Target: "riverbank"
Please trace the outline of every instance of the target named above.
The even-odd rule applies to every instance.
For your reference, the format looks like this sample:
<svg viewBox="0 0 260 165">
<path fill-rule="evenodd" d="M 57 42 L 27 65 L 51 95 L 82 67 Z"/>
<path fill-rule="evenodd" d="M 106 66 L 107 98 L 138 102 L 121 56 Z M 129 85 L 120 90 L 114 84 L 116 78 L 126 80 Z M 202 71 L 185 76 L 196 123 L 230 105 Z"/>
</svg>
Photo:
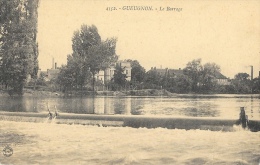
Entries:
<svg viewBox="0 0 260 165">
<path fill-rule="evenodd" d="M 119 91 L 95 91 L 94 95 L 101 96 L 168 96 L 168 97 L 176 95 L 165 90 L 147 89 L 143 89 L 145 90 L 139 90 Z M 50 91 L 38 90 L 28 89 L 24 89 L 23 97 L 24 96 L 44 97 L 62 97 L 81 96 L 89 96 L 93 95 L 93 92 L 91 91 L 72 91 L 64 93 L 59 91 Z M 0 96 L 9 96 L 8 91 L 4 90 L 0 90 Z"/>
<path fill-rule="evenodd" d="M 138 90 L 118 91 L 97 91 L 95 92 L 95 96 L 106 96 L 125 97 L 129 96 L 138 97 L 170 97 L 189 98 L 233 98 L 231 97 L 240 98 L 260 98 L 260 94 L 195 94 L 197 93 L 182 94 L 172 93 L 166 90 L 148 89 L 144 89 L 142 90 Z M 23 96 L 32 97 L 76 97 L 93 96 L 93 92 L 91 91 L 73 91 L 64 93 L 59 91 L 48 91 L 40 90 L 24 89 L 24 93 Z M 9 96 L 8 91 L 4 90 L 0 90 L 0 96 L 8 97 Z"/>
</svg>

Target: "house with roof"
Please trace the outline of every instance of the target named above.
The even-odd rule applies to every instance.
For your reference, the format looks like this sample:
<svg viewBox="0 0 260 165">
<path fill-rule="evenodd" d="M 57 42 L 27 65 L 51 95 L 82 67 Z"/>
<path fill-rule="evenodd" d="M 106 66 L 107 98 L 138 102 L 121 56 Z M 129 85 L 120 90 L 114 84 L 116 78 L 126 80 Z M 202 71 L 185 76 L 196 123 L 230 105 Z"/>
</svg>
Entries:
<svg viewBox="0 0 260 165">
<path fill-rule="evenodd" d="M 169 68 L 161 69 L 163 68 L 157 69 L 156 67 L 152 67 L 150 71 L 156 71 L 159 75 L 164 76 L 168 76 L 170 78 L 175 78 L 179 75 L 183 75 L 184 73 L 182 69 L 181 68 L 177 69 L 167 69 Z M 216 72 L 214 76 L 218 85 L 229 85 L 231 84 L 230 79 L 225 76 L 219 72 Z"/>
<path fill-rule="evenodd" d="M 215 75 L 216 80 L 218 85 L 230 85 L 231 83 L 230 79 L 229 79 L 225 76 L 219 72 L 216 72 Z"/>
<path fill-rule="evenodd" d="M 156 71 L 156 73 L 157 73 L 161 76 L 168 76 L 170 78 L 176 78 L 176 76 L 181 75 L 183 75 L 183 70 L 181 68 L 177 69 L 171 69 L 167 68 L 163 69 L 162 68 L 158 69 L 156 67 L 152 67 L 150 71 Z"/>
<path fill-rule="evenodd" d="M 104 70 L 98 71 L 100 72 L 96 75 L 96 79 L 99 80 L 104 83 L 107 82 L 109 82 L 114 76 L 114 75 L 116 68 L 116 64 L 117 64 L 122 68 L 124 69 L 124 74 L 126 75 L 126 79 L 127 81 L 131 81 L 131 72 L 132 66 L 131 68 L 131 63 L 124 60 L 125 61 L 119 61 L 116 63 L 111 65 L 107 68 Z"/>
</svg>

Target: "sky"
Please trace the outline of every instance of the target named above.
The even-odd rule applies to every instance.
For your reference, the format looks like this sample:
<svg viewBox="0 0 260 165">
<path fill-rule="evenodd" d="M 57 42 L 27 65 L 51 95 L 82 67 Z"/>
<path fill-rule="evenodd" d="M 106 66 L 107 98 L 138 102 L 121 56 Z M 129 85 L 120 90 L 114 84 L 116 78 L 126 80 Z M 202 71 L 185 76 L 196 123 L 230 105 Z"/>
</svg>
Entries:
<svg viewBox="0 0 260 165">
<path fill-rule="evenodd" d="M 194 0 L 178 1 L 154 0 L 150 1 L 146 0 L 104 0 L 100 1 L 90 0 L 40 0 L 38 12 L 38 23 L 39 63 L 40 70 L 46 70 L 52 67 L 52 58 L 60 66 L 67 63 L 67 55 L 72 53 L 72 43 L 71 41 L 74 31 L 79 30 L 82 24 L 93 25 L 97 27 L 102 40 L 113 37 L 117 37 L 117 45 L 116 52 L 121 60 L 127 59 L 138 60 L 143 67 L 148 71 L 151 67 L 176 69 L 185 67 L 187 63 L 195 59 L 202 58 L 202 64 L 210 62 L 214 62 L 219 65 L 221 69 L 221 73 L 228 77 L 233 78 L 236 73 L 243 72 L 250 74 L 250 66 L 254 66 L 254 77 L 257 77 L 260 69 L 260 1 L 256 0 L 236 0 L 218 1 L 212 0 L 192 1 Z M 152 11 L 130 10 L 123 10 L 124 6 L 150 6 L 154 9 Z M 178 11 L 166 11 L 167 7 L 174 8 L 182 8 Z M 111 11 L 105 10 L 109 7 L 114 7 L 118 10 Z"/>
</svg>

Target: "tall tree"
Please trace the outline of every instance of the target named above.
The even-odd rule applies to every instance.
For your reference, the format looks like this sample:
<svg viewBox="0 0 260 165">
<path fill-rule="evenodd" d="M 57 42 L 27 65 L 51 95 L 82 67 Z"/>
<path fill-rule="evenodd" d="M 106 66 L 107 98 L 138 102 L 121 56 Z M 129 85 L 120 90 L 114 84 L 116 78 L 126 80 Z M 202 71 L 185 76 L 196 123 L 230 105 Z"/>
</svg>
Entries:
<svg viewBox="0 0 260 165">
<path fill-rule="evenodd" d="M 153 69 L 149 70 L 147 73 L 146 71 L 145 80 L 145 88 L 162 88 L 160 87 L 164 84 L 162 84 L 163 76 L 160 75 L 156 70 L 157 69 Z"/>
<path fill-rule="evenodd" d="M 203 68 L 203 66 L 201 64 L 201 59 L 194 59 L 196 60 L 192 60 L 192 61 L 187 63 L 186 67 L 184 69 L 184 74 L 188 76 L 192 81 L 192 91 L 196 92 L 198 89 L 198 88 L 200 81 L 201 72 Z"/>
<path fill-rule="evenodd" d="M 38 12 L 37 12 L 39 0 L 12 0 L 8 1 L 0 1 L 0 9 L 1 13 L 0 18 L 0 42 L 1 54 L 0 54 L 2 62 L 1 66 L 2 78 L 5 84 L 12 88 L 12 91 L 18 94 L 22 94 L 23 88 L 26 81 L 27 76 L 30 75 L 34 78 L 37 73 L 38 69 L 38 47 L 36 39 L 37 31 L 37 22 Z"/>
<path fill-rule="evenodd" d="M 203 90 L 205 90 L 209 91 L 213 90 L 216 85 L 216 77 L 218 73 L 219 75 L 220 71 L 220 66 L 215 63 L 207 63 L 203 65 L 203 70 L 201 72 L 201 79 L 200 79 L 201 81 Z"/>
<path fill-rule="evenodd" d="M 124 68 L 121 67 L 120 64 L 116 64 L 116 65 L 113 78 L 112 80 L 113 82 L 114 83 L 122 89 L 124 86 L 125 88 L 126 80 L 127 76 L 126 75 L 124 72 Z"/>
<path fill-rule="evenodd" d="M 145 80 L 145 72 L 146 74 L 144 67 L 142 67 L 140 63 L 136 60 L 134 60 L 128 59 L 127 62 L 130 62 L 131 66 L 131 79 L 130 83 L 132 88 L 135 89 L 137 89 L 141 87 L 141 85 Z"/>
<path fill-rule="evenodd" d="M 231 84 L 234 85 L 236 92 L 237 93 L 251 93 L 251 81 L 249 79 L 249 74 L 245 73 L 238 73 L 237 75 L 236 73 L 234 80 L 231 81 Z"/>
<path fill-rule="evenodd" d="M 72 39 L 72 45 L 73 51 L 72 56 L 75 57 L 81 57 L 84 62 L 84 67 L 87 68 L 85 71 L 90 71 L 92 74 L 93 91 L 94 91 L 95 85 L 95 76 L 101 69 L 105 69 L 106 68 L 113 63 L 117 61 L 118 57 L 115 52 L 116 46 L 116 39 L 114 38 L 107 39 L 104 41 L 102 41 L 97 29 L 94 25 L 90 26 L 84 25 L 82 25 L 80 30 L 76 31 Z"/>
<path fill-rule="evenodd" d="M 127 62 L 130 62 L 132 70 L 131 68 L 131 81 L 134 81 L 140 83 L 144 81 L 145 75 L 145 71 L 144 66 L 143 68 L 137 60 L 134 60 L 128 59 Z"/>
</svg>

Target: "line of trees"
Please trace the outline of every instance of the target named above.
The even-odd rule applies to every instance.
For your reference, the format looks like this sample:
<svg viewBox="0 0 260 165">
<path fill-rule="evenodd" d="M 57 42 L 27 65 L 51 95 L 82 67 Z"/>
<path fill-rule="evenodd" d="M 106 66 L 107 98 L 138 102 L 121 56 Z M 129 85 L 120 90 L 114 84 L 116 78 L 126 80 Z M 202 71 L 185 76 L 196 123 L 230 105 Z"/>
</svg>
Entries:
<svg viewBox="0 0 260 165">
<path fill-rule="evenodd" d="M 67 65 L 61 67 L 61 71 L 56 81 L 56 82 L 63 91 L 68 91 L 80 89 L 80 90 L 85 89 L 94 91 L 95 82 L 99 85 L 103 85 L 103 89 L 114 90 L 112 91 L 123 90 L 157 89 L 165 89 L 171 92 L 178 93 L 256 93 L 260 92 L 260 79 L 249 80 L 249 75 L 246 73 L 238 73 L 233 80 L 229 80 L 229 85 L 221 85 L 217 83 L 217 75 L 221 75 L 220 70 L 220 66 L 215 63 L 207 63 L 202 66 L 201 59 L 195 59 L 187 63 L 186 67 L 183 69 L 181 74 L 176 74 L 172 75 L 166 70 L 162 73 L 155 69 L 152 69 L 146 72 L 137 60 L 125 60 L 130 63 L 132 68 L 131 71 L 131 81 L 126 81 L 125 69 L 118 65 L 115 66 L 114 77 L 108 82 L 101 82 L 95 80 L 95 76 L 99 71 L 104 69 L 117 62 L 118 57 L 115 52 L 116 46 L 116 39 L 113 38 L 102 41 L 97 29 L 94 25 L 90 26 L 82 25 L 81 29 L 75 32 L 72 41 L 73 53 L 69 56 L 68 54 Z"/>
<path fill-rule="evenodd" d="M 10 94 L 16 93 L 17 94 L 22 95 L 24 86 L 28 75 L 32 75 L 32 78 L 36 78 L 37 73 L 38 69 L 38 45 L 36 40 L 37 34 L 37 24 L 38 14 L 37 10 L 38 8 L 39 0 L 1 0 L 0 3 L 0 62 L 0 80 L 1 84 L 5 86 L 9 90 Z"/>
<path fill-rule="evenodd" d="M 203 65 L 201 63 L 201 59 L 195 59 L 187 63 L 186 67 L 182 70 L 182 74 L 178 74 L 172 75 L 165 69 L 162 75 L 157 69 L 152 69 L 146 72 L 139 62 L 135 60 L 126 60 L 131 63 L 132 71 L 131 78 L 130 82 L 121 80 L 125 77 L 121 76 L 124 71 L 123 68 L 116 69 L 115 78 L 110 84 L 110 86 L 114 87 L 110 90 L 116 90 L 124 88 L 131 89 L 165 89 L 171 92 L 178 93 L 242 93 L 260 93 L 260 78 L 256 78 L 253 80 L 249 80 L 249 74 L 245 73 L 239 73 L 235 75 L 234 79 L 227 79 L 226 84 L 222 85 L 217 82 L 218 75 L 221 75 L 220 70 L 220 66 L 215 63 L 207 63 Z M 118 77 L 122 77 L 120 81 L 118 81 Z M 223 74 L 221 78 L 224 78 Z"/>
</svg>

